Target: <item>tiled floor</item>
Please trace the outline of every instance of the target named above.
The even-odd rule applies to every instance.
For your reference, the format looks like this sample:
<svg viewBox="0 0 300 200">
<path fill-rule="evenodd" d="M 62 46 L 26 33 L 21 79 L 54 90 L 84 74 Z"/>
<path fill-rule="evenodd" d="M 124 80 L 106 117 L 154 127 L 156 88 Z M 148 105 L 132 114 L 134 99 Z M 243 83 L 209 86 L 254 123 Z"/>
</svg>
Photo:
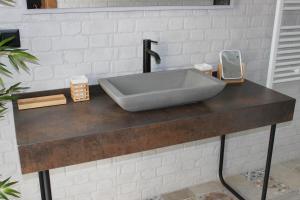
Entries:
<svg viewBox="0 0 300 200">
<path fill-rule="evenodd" d="M 272 169 L 269 183 L 268 196 L 268 200 L 300 200 L 300 159 L 290 161 L 272 166 Z M 163 196 L 153 198 L 152 200 L 237 200 L 234 196 L 229 193 L 218 181 L 194 186 L 192 187 L 166 194 L 161 195 Z M 225 179 L 235 188 L 235 189 L 247 199 L 252 200 L 256 200 L 260 199 L 263 178 L 264 174 L 264 170 L 258 169 L 258 170 L 234 176 Z"/>
</svg>

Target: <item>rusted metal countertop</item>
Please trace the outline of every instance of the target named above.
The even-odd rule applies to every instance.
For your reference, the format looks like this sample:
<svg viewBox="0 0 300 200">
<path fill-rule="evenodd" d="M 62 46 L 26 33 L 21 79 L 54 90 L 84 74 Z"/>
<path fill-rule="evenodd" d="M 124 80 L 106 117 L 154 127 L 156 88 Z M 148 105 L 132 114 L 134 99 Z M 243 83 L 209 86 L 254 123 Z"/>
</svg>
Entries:
<svg viewBox="0 0 300 200">
<path fill-rule="evenodd" d="M 39 171 L 107 158 L 138 152 L 183 143 L 222 135 L 288 121 L 292 120 L 295 106 L 295 99 L 266 88 L 247 80 L 243 85 L 228 85 L 220 94 L 213 98 L 202 102 L 169 108 L 132 113 L 123 110 L 98 86 L 91 86 L 91 100 L 79 103 L 73 103 L 69 94 L 69 89 L 38 92 L 18 95 L 20 98 L 65 93 L 69 102 L 65 105 L 19 111 L 14 102 L 14 112 L 17 140 L 21 163 L 22 173 L 27 173 Z"/>
</svg>

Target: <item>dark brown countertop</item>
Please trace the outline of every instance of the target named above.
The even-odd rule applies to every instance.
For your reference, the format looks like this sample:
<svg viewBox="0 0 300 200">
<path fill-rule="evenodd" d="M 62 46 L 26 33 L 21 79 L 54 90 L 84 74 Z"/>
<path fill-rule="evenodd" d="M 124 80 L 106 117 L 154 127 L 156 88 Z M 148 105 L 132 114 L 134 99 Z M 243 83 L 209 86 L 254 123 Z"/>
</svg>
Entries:
<svg viewBox="0 0 300 200">
<path fill-rule="evenodd" d="M 20 95 L 21 98 L 63 93 L 68 97 L 68 104 L 66 105 L 19 111 L 14 103 L 14 112 L 17 140 L 23 174 L 27 173 L 60 167 L 101 159 L 148 150 L 222 135 L 240 131 L 292 120 L 294 111 L 295 99 L 286 96 L 249 81 L 241 85 L 228 85 L 220 94 L 213 98 L 199 103 L 163 109 L 133 113 L 122 110 L 118 105 L 97 86 L 91 87 L 91 100 L 86 102 L 74 103 L 70 99 L 68 90 L 47 91 Z"/>
</svg>

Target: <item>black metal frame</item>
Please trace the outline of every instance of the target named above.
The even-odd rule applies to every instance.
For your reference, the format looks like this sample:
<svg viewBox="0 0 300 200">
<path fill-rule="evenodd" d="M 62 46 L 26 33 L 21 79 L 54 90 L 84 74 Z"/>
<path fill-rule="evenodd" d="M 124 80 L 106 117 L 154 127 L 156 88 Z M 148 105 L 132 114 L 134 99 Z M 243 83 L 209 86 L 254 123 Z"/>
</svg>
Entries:
<svg viewBox="0 0 300 200">
<path fill-rule="evenodd" d="M 51 186 L 50 179 L 49 170 L 44 170 L 46 171 L 41 171 L 40 170 L 39 175 L 40 191 L 42 200 L 52 200 Z"/>
<path fill-rule="evenodd" d="M 266 165 L 265 170 L 264 181 L 263 185 L 262 192 L 261 200 L 266 200 L 267 193 L 271 166 L 272 158 L 274 143 L 276 128 L 276 124 L 275 124 L 271 126 L 271 128 L 269 142 L 267 157 Z M 240 200 L 247 200 L 244 198 L 237 192 L 228 184 L 226 182 L 223 176 L 223 170 L 224 156 L 225 144 L 226 136 L 222 134 L 221 139 L 220 157 L 219 166 L 219 177 L 221 182 L 224 186 L 226 188 L 236 197 Z"/>
</svg>

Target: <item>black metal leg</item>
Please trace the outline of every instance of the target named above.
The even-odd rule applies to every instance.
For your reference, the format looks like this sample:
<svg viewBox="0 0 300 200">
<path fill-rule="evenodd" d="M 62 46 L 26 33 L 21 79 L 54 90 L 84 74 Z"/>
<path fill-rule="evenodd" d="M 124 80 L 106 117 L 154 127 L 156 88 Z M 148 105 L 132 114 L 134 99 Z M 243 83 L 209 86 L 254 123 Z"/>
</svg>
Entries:
<svg viewBox="0 0 300 200">
<path fill-rule="evenodd" d="M 49 172 L 49 170 L 45 170 L 47 171 L 40 171 L 39 174 L 39 178 L 40 188 L 41 196 L 42 200 L 52 200 L 51 187 Z"/>
<path fill-rule="evenodd" d="M 272 158 L 274 143 L 276 128 L 276 124 L 275 124 L 271 126 L 270 136 L 268 150 L 266 165 L 265 169 L 264 182 L 262 190 L 262 193 L 261 200 L 266 200 L 270 171 L 271 166 Z M 228 184 L 226 182 L 224 179 L 223 174 L 224 153 L 225 148 L 225 144 L 226 136 L 222 134 L 221 139 L 220 155 L 219 168 L 219 177 L 221 182 L 224 186 L 226 188 L 235 196 L 240 200 L 246 200 Z"/>
<path fill-rule="evenodd" d="M 267 158 L 265 171 L 264 182 L 263 187 L 261 200 L 265 200 L 267 195 L 268 186 L 269 180 L 270 171 L 272 159 L 273 149 L 275 136 L 276 128 L 276 124 L 274 125 L 272 125 L 271 129 L 269 142 L 268 153 Z"/>
</svg>

